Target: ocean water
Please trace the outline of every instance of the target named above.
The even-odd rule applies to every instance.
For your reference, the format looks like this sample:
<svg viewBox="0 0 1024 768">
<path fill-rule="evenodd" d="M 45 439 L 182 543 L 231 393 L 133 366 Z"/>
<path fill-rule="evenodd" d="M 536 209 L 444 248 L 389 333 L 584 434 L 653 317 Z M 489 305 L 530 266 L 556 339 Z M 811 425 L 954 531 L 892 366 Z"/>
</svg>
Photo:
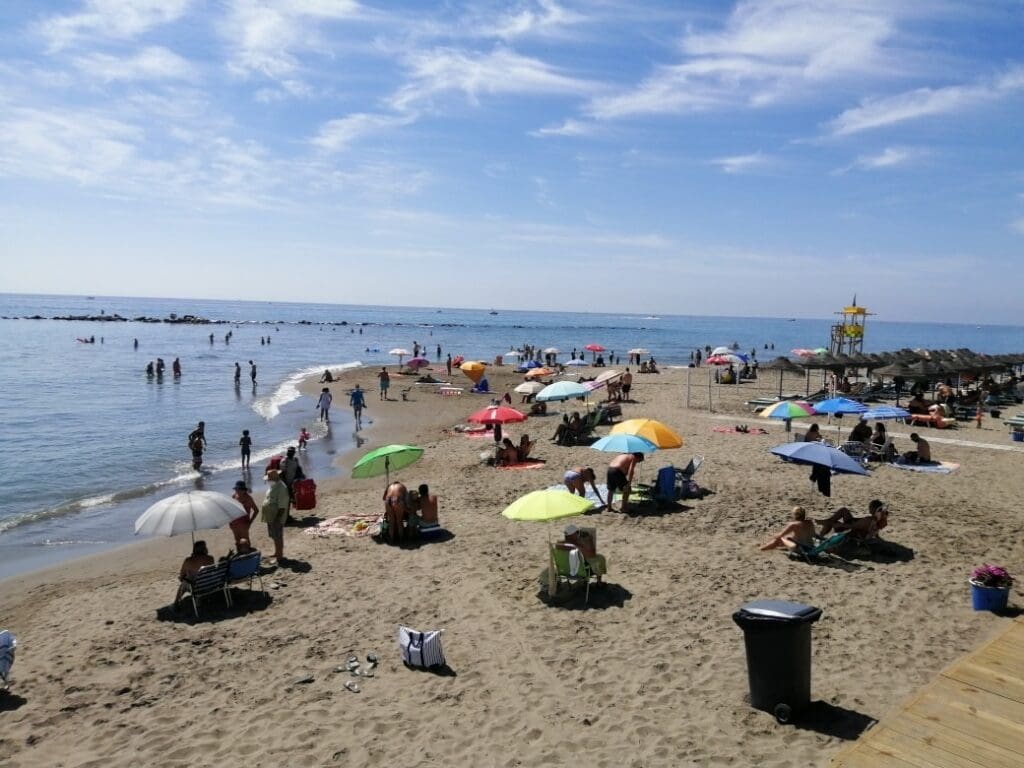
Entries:
<svg viewBox="0 0 1024 768">
<path fill-rule="evenodd" d="M 259 491 L 265 459 L 294 442 L 300 426 L 308 426 L 314 438 L 304 459 L 308 474 L 321 479 L 332 472 L 332 458 L 359 443 L 344 398 L 335 399 L 330 431 L 316 422 L 313 399 L 300 396 L 296 384 L 307 375 L 345 366 L 395 364 L 388 350 L 421 342 L 434 360 L 438 343 L 444 353 L 486 360 L 523 343 L 569 351 L 595 342 L 623 356 L 628 348 L 645 347 L 662 365 L 685 364 L 693 348 L 735 343 L 765 360 L 794 348 L 826 346 L 832 318 L 818 320 L 565 313 L 336 305 L 110 297 L 0 295 L 0 439 L 5 449 L 0 455 L 0 577 L 132 540 L 134 519 L 158 497 L 193 487 L 228 491 L 240 475 L 237 443 L 243 429 L 250 429 L 254 443 L 252 482 Z M 1024 327 L 889 323 L 870 318 L 865 339 L 865 352 L 909 347 L 968 348 L 987 353 L 1017 352 L 1024 348 Z M 101 315 L 135 318 L 194 315 L 230 324 L 195 325 L 133 322 L 80 322 L 16 319 L 35 316 Z M 205 420 L 208 445 L 202 475 L 192 472 L 186 437 L 198 420 Z M 164 358 L 168 371 L 160 381 L 143 375 L 147 361 Z M 249 385 L 248 360 L 258 364 L 257 386 Z M 181 360 L 183 376 L 175 380 L 169 370 L 175 357 Z M 242 364 L 242 385 L 233 386 L 234 362 Z M 95 336 L 95 345 L 76 340 Z"/>
</svg>

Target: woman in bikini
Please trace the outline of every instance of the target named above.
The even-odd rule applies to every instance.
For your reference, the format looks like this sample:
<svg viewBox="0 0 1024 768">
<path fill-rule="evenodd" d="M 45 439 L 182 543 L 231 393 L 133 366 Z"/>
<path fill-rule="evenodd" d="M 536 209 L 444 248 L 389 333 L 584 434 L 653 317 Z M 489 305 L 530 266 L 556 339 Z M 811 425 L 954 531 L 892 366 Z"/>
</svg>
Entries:
<svg viewBox="0 0 1024 768">
<path fill-rule="evenodd" d="M 397 481 L 390 484 L 385 491 L 383 496 L 384 506 L 384 515 L 387 523 L 389 543 L 394 544 L 404 538 L 405 532 L 405 520 L 409 512 L 408 501 L 408 491 L 405 485 Z"/>
<path fill-rule="evenodd" d="M 574 467 L 565 472 L 563 479 L 564 484 L 571 493 L 577 494 L 582 497 L 586 497 L 586 483 L 589 483 L 600 504 L 605 504 L 596 486 L 596 474 L 592 468 Z"/>
</svg>

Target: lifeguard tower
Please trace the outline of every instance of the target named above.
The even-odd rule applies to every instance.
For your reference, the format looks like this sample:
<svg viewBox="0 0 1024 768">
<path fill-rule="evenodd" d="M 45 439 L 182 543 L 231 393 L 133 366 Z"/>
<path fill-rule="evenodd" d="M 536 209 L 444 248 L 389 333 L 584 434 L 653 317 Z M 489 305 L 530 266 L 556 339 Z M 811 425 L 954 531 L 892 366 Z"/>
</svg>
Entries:
<svg viewBox="0 0 1024 768">
<path fill-rule="evenodd" d="M 855 294 L 851 305 L 846 307 L 841 312 L 837 313 L 842 319 L 831 327 L 830 351 L 831 355 L 862 353 L 866 321 L 866 317 L 871 314 L 865 308 L 857 306 Z"/>
</svg>

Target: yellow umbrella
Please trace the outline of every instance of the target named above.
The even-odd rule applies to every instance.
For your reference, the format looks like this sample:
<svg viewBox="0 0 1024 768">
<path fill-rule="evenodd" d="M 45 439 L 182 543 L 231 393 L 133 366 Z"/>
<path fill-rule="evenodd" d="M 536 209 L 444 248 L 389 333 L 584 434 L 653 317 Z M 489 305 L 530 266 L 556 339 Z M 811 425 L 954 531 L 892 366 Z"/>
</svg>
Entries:
<svg viewBox="0 0 1024 768">
<path fill-rule="evenodd" d="M 482 377 L 485 371 L 485 364 L 478 361 L 468 361 L 461 364 L 460 368 L 474 384 L 478 383 Z"/>
<path fill-rule="evenodd" d="M 503 510 L 502 515 L 507 518 L 516 521 L 547 522 L 580 515 L 593 507 L 593 502 L 565 490 L 555 489 L 545 489 L 531 492 L 518 499 Z M 549 538 L 548 593 L 552 596 L 556 594 L 558 581 L 550 544 L 550 535 Z"/>
<path fill-rule="evenodd" d="M 643 418 L 625 420 L 613 426 L 609 434 L 625 434 L 643 437 L 653 443 L 660 449 L 680 448 L 683 444 L 683 439 L 673 430 L 664 424 L 656 420 Z"/>
</svg>

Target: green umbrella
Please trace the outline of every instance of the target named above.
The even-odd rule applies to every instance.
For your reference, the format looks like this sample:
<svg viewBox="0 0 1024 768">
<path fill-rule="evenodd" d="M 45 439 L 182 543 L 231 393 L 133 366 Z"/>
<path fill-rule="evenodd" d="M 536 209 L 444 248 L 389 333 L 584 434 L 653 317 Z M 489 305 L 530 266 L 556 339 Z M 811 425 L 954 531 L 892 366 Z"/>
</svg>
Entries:
<svg viewBox="0 0 1024 768">
<path fill-rule="evenodd" d="M 501 514 L 506 518 L 517 521 L 547 522 L 568 517 L 581 515 L 593 507 L 593 502 L 564 490 L 549 489 L 535 491 L 522 496 L 506 508 Z"/>
<path fill-rule="evenodd" d="M 361 479 L 375 477 L 385 473 L 388 484 L 390 484 L 390 471 L 401 469 L 414 463 L 421 458 L 424 449 L 413 446 L 397 444 L 393 444 L 378 448 L 364 455 L 354 466 L 351 477 Z"/>
</svg>

